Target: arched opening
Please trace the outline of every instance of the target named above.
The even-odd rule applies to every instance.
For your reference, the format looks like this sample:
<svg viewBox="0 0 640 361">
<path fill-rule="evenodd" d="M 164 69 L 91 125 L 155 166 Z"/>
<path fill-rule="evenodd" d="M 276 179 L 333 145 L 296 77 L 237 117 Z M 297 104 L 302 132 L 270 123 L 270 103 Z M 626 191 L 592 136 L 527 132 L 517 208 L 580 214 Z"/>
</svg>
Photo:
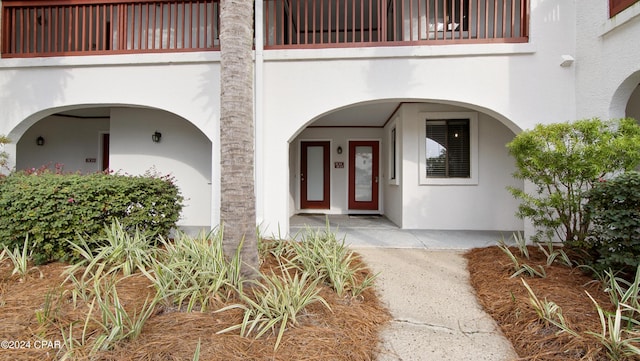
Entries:
<svg viewBox="0 0 640 361">
<path fill-rule="evenodd" d="M 523 230 L 523 222 L 516 217 L 517 202 L 506 189 L 507 186 L 523 187 L 522 181 L 513 179 L 514 165 L 505 146 L 520 130 L 512 121 L 490 110 L 474 105 L 432 100 L 382 100 L 374 102 L 355 104 L 326 112 L 302 126 L 289 143 L 290 194 L 289 203 L 292 229 L 301 223 L 296 217 L 318 214 L 347 217 L 382 216 L 400 228 L 411 229 L 465 230 Z M 433 167 L 436 163 L 443 165 L 435 172 Z M 437 143 L 439 149 L 430 149 Z"/>
<path fill-rule="evenodd" d="M 640 84 L 638 84 L 632 92 L 627 103 L 625 110 L 625 116 L 633 118 L 640 121 Z"/>
<path fill-rule="evenodd" d="M 609 108 L 609 117 L 612 118 L 631 117 L 640 121 L 640 71 L 636 71 L 622 81 L 612 96 Z"/>
<path fill-rule="evenodd" d="M 65 171 L 88 173 L 101 171 L 109 168 L 109 143 L 107 138 L 110 131 L 110 107 L 95 107 L 58 112 L 44 117 L 33 124 L 22 134 L 16 145 L 16 170 L 45 167 L 63 167 Z"/>
<path fill-rule="evenodd" d="M 124 174 L 136 175 L 149 174 L 173 177 L 185 198 L 183 211 L 178 225 L 186 231 L 193 232 L 211 228 L 211 212 L 212 148 L 210 139 L 188 120 L 164 110 L 120 105 L 81 105 L 55 109 L 50 109 L 40 113 L 40 117 L 31 117 L 15 127 L 12 136 L 16 143 L 15 165 L 17 170 L 44 167 L 52 168 L 57 167 L 69 172 L 89 173 L 107 170 Z"/>
</svg>

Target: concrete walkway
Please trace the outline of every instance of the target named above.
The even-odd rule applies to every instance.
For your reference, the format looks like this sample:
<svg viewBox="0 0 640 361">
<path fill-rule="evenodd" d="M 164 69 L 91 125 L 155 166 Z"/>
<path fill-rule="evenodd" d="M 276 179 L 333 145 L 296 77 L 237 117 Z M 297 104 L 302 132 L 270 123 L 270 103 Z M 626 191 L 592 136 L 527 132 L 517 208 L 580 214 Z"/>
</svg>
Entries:
<svg viewBox="0 0 640 361">
<path fill-rule="evenodd" d="M 393 320 L 382 334 L 382 351 L 377 361 L 415 360 L 454 361 L 468 360 L 479 361 L 506 361 L 516 359 L 517 355 L 492 318 L 485 313 L 477 302 L 471 286 L 465 260 L 462 255 L 465 249 L 492 245 L 502 236 L 508 238 L 512 232 L 435 231 L 401 230 L 384 218 L 367 217 L 329 216 L 330 229 L 345 239 L 345 243 L 359 253 L 374 272 L 380 272 L 376 283 L 382 299 L 392 314 Z M 291 221 L 291 235 L 308 228 L 326 228 L 326 216 L 294 216 Z"/>
</svg>

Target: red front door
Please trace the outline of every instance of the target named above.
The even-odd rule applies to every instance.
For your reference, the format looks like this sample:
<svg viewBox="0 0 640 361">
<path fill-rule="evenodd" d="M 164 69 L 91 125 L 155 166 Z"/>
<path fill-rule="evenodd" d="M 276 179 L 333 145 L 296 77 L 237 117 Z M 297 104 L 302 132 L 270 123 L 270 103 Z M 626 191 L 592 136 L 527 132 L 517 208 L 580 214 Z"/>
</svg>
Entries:
<svg viewBox="0 0 640 361">
<path fill-rule="evenodd" d="M 300 205 L 302 209 L 330 209 L 330 143 L 327 141 L 310 141 L 308 142 L 301 142 L 301 161 L 300 188 L 301 192 Z"/>
<path fill-rule="evenodd" d="M 379 141 L 349 141 L 349 191 L 348 202 L 350 210 L 378 210 L 379 186 Z"/>
</svg>

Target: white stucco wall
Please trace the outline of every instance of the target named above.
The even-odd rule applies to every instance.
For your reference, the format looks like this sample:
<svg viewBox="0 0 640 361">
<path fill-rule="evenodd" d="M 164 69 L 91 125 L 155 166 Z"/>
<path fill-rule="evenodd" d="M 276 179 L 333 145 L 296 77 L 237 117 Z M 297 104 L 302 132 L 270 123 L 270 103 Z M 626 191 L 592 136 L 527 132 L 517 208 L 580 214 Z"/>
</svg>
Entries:
<svg viewBox="0 0 640 361">
<path fill-rule="evenodd" d="M 403 172 L 402 161 L 404 153 L 403 148 L 404 141 L 402 136 L 404 128 L 402 118 L 405 107 L 401 107 L 393 116 L 391 120 L 384 128 L 384 138 L 382 156 L 382 166 L 386 171 L 386 176 L 382 182 L 383 196 L 385 207 L 385 216 L 394 223 L 401 226 L 404 210 L 402 206 Z M 391 132 L 395 127 L 396 133 L 396 151 L 395 158 L 396 162 L 395 167 L 396 168 L 395 179 L 391 179 L 391 167 L 393 163 L 391 160 L 392 155 L 391 151 L 392 147 Z"/>
<path fill-rule="evenodd" d="M 111 113 L 110 144 L 110 168 L 119 173 L 138 175 L 148 172 L 162 176 L 169 175 L 175 177 L 176 183 L 185 199 L 181 220 L 177 223 L 182 226 L 207 229 L 210 224 L 211 200 L 211 142 L 196 128 L 185 120 L 166 112 L 129 108 L 112 108 Z M 163 134 L 159 143 L 153 143 L 151 136 L 156 130 Z"/>
<path fill-rule="evenodd" d="M 219 53 L 172 53 L 168 54 L 152 54 L 21 59 L 1 59 L 0 64 L 0 114 L 2 118 L 0 132 L 20 135 L 30 126 L 44 116 L 78 106 L 128 105 L 162 109 L 187 119 L 212 139 L 217 133 L 219 110 Z"/>
<path fill-rule="evenodd" d="M 577 114 L 578 118 L 600 117 L 604 119 L 619 118 L 624 116 L 626 107 L 631 94 L 640 82 L 640 43 L 638 39 L 640 32 L 640 3 L 637 3 L 610 19 L 608 15 L 608 1 L 587 0 L 581 2 L 577 10 L 577 39 L 576 74 Z"/>
<path fill-rule="evenodd" d="M 91 119 L 84 119 L 54 116 L 50 116 L 31 126 L 20 139 L 17 145 L 17 158 L 16 169 L 38 168 L 42 166 L 47 166 L 51 169 L 58 163 L 63 166 L 64 171 L 87 173 L 100 171 L 101 161 L 100 134 L 109 131 L 109 118 Z M 41 136 L 42 136 L 46 143 L 42 146 L 37 146 L 36 139 Z"/>
</svg>

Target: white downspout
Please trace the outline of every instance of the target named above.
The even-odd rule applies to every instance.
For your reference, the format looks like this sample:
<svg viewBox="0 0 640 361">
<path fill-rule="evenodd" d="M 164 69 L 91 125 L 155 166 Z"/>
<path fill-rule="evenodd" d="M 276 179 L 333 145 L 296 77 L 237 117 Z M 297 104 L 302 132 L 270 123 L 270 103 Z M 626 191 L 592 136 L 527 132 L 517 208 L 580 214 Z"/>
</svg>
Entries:
<svg viewBox="0 0 640 361">
<path fill-rule="evenodd" d="M 264 199 L 265 191 L 264 168 L 264 162 L 263 157 L 265 153 L 263 148 L 264 144 L 263 137 L 264 133 L 263 104 L 263 61 L 264 39 L 263 6 L 263 0 L 255 0 L 255 29 L 254 42 L 255 50 L 254 61 L 255 65 L 254 72 L 254 137 L 255 141 L 254 156 L 254 172 L 256 200 L 256 217 L 257 225 L 261 227 L 264 220 Z"/>
</svg>

